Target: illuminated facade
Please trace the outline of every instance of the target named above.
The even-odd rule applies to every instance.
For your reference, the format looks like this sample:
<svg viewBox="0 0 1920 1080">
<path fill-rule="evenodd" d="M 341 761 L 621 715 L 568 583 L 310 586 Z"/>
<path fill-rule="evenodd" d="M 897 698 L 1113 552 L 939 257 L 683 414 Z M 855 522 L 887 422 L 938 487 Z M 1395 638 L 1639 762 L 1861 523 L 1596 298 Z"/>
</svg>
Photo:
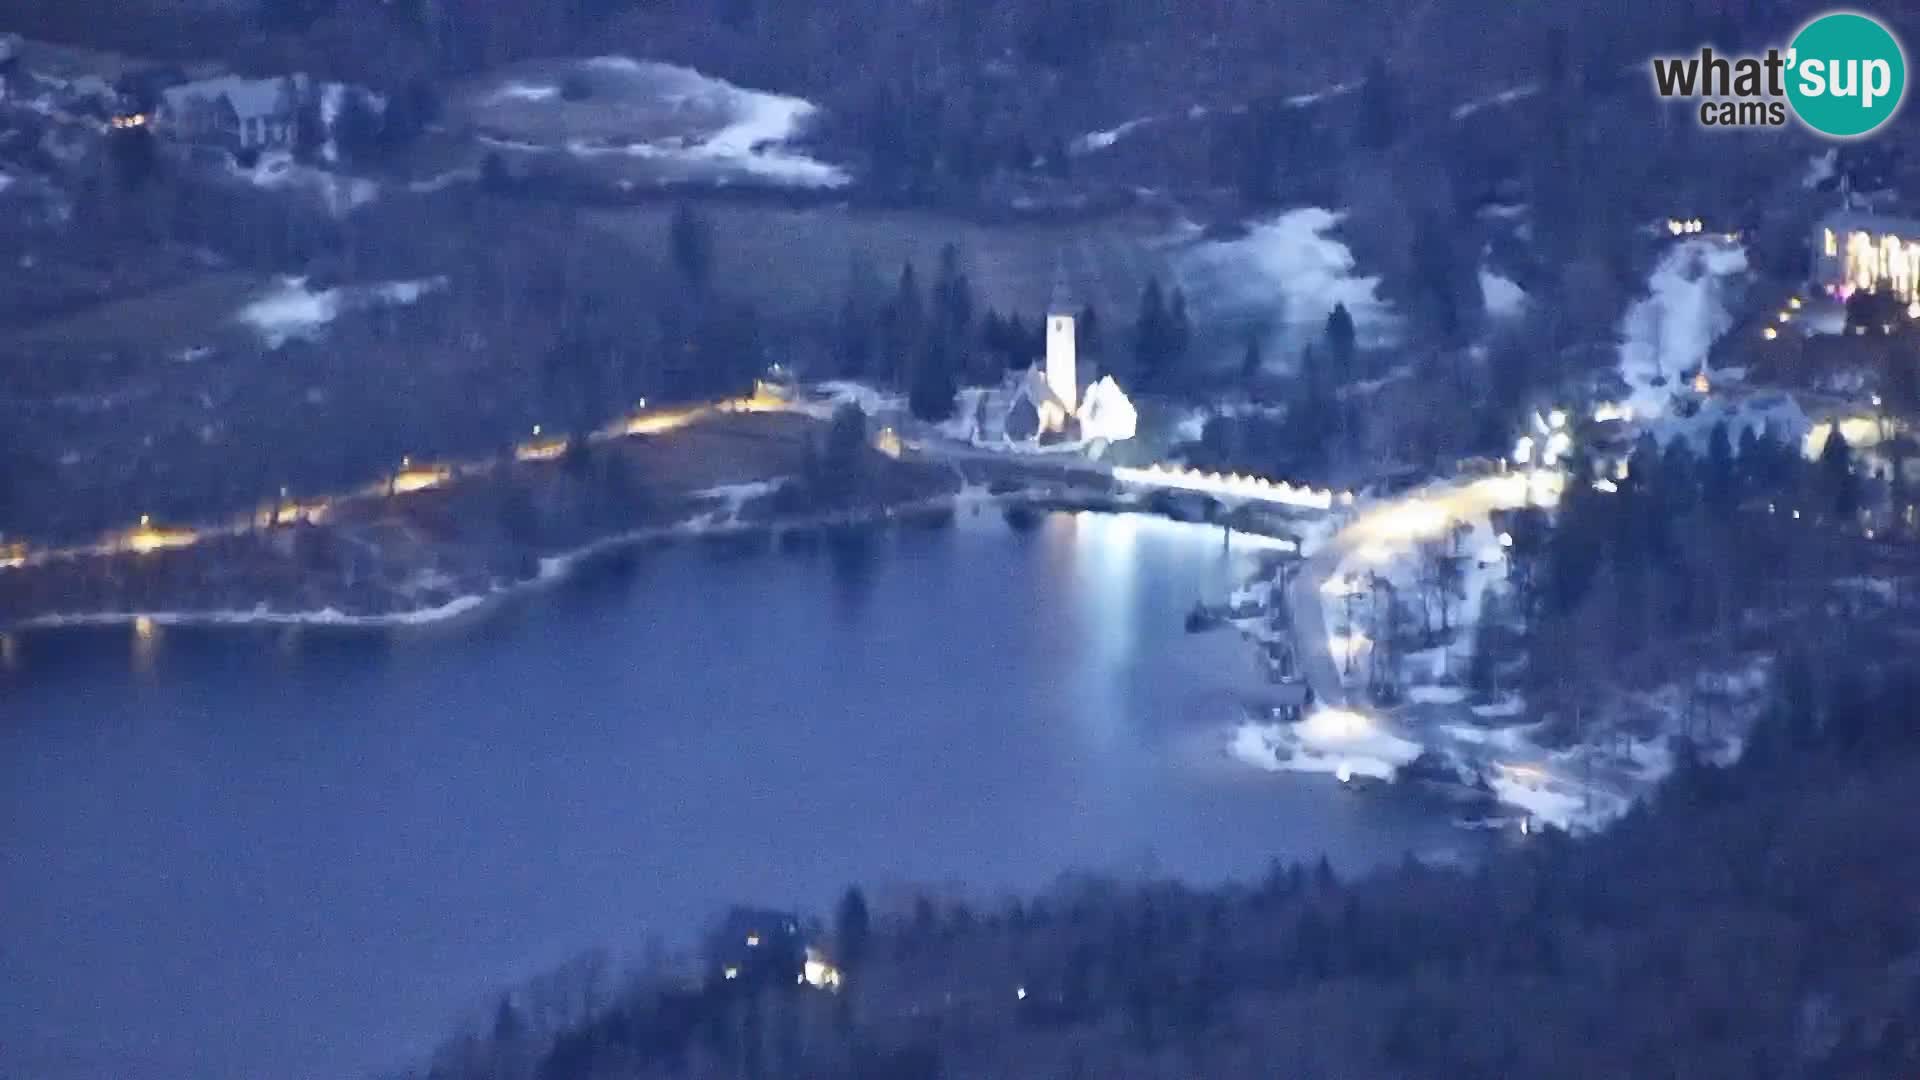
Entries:
<svg viewBox="0 0 1920 1080">
<path fill-rule="evenodd" d="M 1903 303 L 1911 304 L 1920 299 L 1920 221 L 1843 210 L 1825 218 L 1816 226 L 1813 238 L 1812 283 L 1828 295 L 1844 300 L 1859 292 L 1889 292 Z"/>
<path fill-rule="evenodd" d="M 1066 289 L 1064 271 L 1056 270 L 1056 279 L 1048 313 L 1045 346 L 1045 380 L 1052 402 L 1042 406 L 1043 431 L 1064 435 L 1075 413 L 1079 393 L 1075 321 Z"/>
<path fill-rule="evenodd" d="M 1111 376 L 1094 379 L 1092 370 L 1082 370 L 1077 353 L 1077 327 L 1062 268 L 1058 268 L 1047 315 L 1044 358 L 1028 370 L 1011 378 L 1005 397 L 1000 432 L 1008 441 L 1021 442 L 1046 438 L 1112 443 L 1134 438 L 1138 419 L 1135 407 Z M 976 434 L 991 430 L 990 422 L 983 418 L 976 424 Z"/>
</svg>

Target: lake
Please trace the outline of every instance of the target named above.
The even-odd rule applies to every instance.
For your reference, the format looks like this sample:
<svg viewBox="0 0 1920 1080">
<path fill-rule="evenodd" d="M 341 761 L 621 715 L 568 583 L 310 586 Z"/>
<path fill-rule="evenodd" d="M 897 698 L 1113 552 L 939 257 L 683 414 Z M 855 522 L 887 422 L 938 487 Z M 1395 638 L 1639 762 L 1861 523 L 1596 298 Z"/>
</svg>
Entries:
<svg viewBox="0 0 1920 1080">
<path fill-rule="evenodd" d="M 1066 869 L 1179 875 L 1199 883 L 1259 876 L 1269 859 L 1328 856 L 1348 870 L 1461 843 L 1444 823 L 1343 791 L 1331 778 L 1254 771 L 1225 753 L 1237 701 L 1261 686 L 1255 650 L 1232 633 L 1187 635 L 1181 621 L 1196 599 L 1218 600 L 1255 567 L 1251 550 L 1224 551 L 1219 530 L 1136 515 L 1051 514 L 1023 533 L 989 509 L 945 529 L 884 535 L 860 552 L 740 552 L 700 546 L 656 550 L 508 602 L 479 620 L 390 632 L 159 627 L 44 632 L 0 643 L 0 1079 L 350 1077 L 424 1053 L 465 1010 L 589 947 L 685 942 L 728 902 L 757 902 L 824 914 L 849 882 L 883 895 L 910 883 L 962 882 L 981 899 L 1044 888 Z"/>
</svg>

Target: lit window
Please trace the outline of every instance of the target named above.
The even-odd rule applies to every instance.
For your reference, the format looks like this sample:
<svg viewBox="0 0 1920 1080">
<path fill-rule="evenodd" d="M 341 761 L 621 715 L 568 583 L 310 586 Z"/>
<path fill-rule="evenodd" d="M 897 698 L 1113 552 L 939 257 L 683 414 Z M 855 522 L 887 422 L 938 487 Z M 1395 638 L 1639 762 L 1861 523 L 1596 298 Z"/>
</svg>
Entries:
<svg viewBox="0 0 1920 1080">
<path fill-rule="evenodd" d="M 1836 257 L 1838 254 L 1838 247 L 1836 234 L 1830 229 L 1824 230 L 1825 251 L 1826 257 Z"/>
</svg>

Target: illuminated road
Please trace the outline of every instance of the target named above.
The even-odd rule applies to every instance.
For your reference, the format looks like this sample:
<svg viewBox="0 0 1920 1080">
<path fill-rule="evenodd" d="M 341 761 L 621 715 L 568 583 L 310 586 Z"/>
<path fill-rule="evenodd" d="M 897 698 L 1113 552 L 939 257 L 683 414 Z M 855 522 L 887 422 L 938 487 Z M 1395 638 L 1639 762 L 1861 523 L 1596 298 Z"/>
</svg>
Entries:
<svg viewBox="0 0 1920 1080">
<path fill-rule="evenodd" d="M 1522 507 L 1527 504 L 1530 485 L 1536 505 L 1551 505 L 1557 499 L 1561 481 L 1558 474 L 1515 472 L 1468 482 L 1439 483 L 1389 501 L 1363 506 L 1358 514 L 1309 558 L 1290 584 L 1288 600 L 1300 666 L 1316 698 L 1327 706 L 1353 708 L 1356 704 L 1337 657 L 1325 604 L 1365 585 L 1335 580 L 1341 566 L 1355 556 L 1366 555 L 1369 561 L 1385 562 L 1424 540 L 1440 537 L 1457 524 L 1485 517 L 1492 511 Z"/>
</svg>

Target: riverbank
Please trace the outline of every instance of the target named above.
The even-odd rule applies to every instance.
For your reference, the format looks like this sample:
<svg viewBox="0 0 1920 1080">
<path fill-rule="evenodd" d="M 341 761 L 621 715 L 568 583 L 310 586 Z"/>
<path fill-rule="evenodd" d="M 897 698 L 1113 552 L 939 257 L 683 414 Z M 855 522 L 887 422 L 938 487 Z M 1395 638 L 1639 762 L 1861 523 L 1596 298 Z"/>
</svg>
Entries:
<svg viewBox="0 0 1920 1080">
<path fill-rule="evenodd" d="M 201 530 L 153 528 L 158 541 L 46 559 L 0 571 L 0 628 L 112 623 L 293 624 L 376 627 L 437 622 L 470 614 L 509 594 L 565 577 L 571 567 L 602 552 L 639 545 L 778 528 L 832 528 L 922 511 L 961 490 L 954 472 L 866 451 L 849 468 L 859 479 L 828 494 L 811 490 L 802 477 L 825 425 L 803 414 L 717 412 L 666 431 L 598 442 L 582 455 L 524 455 L 488 465 L 455 469 L 419 463 L 380 489 L 264 516 L 257 526 Z"/>
<path fill-rule="evenodd" d="M 1212 517 L 1173 497 L 1121 492 L 1095 475 L 1021 472 L 1017 462 L 901 460 L 866 449 L 857 464 L 858 484 L 829 496 L 810 490 L 803 475 L 825 424 L 799 412 L 718 412 L 665 431 L 600 442 L 578 460 L 555 454 L 442 472 L 423 462 L 417 491 L 401 477 L 386 490 L 332 500 L 253 528 L 175 531 L 183 540 L 48 559 L 0 571 L 0 631 L 92 625 L 309 626 L 383 628 L 441 623 L 474 615 L 517 593 L 567 579 L 577 568 L 630 549 L 694 541 L 810 545 L 847 531 L 940 523 L 963 508 L 990 506 L 1018 515 L 1054 511 L 1145 512 L 1180 520 Z M 1222 524 L 1297 548 L 1297 523 L 1280 514 L 1243 511 L 1219 518 Z"/>
</svg>

